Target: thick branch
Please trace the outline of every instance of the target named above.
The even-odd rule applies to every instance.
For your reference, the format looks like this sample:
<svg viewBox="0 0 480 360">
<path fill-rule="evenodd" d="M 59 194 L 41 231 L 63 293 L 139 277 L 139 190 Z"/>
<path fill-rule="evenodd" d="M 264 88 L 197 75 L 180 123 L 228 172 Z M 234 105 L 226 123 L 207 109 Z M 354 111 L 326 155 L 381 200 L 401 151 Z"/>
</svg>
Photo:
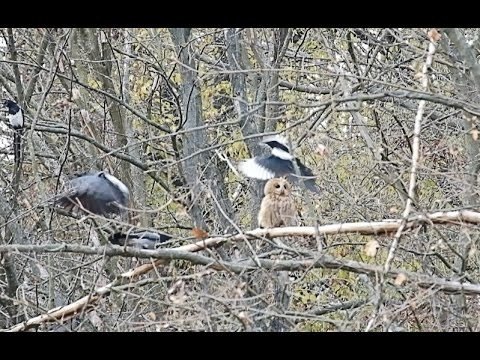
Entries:
<svg viewBox="0 0 480 360">
<path fill-rule="evenodd" d="M 252 240 L 264 237 L 271 238 L 290 236 L 316 236 L 317 232 L 326 235 L 357 233 L 367 235 L 381 235 L 396 232 L 402 223 L 403 219 L 393 219 L 384 221 L 372 222 L 356 222 L 324 225 L 319 227 L 301 226 L 283 227 L 267 229 L 255 229 L 242 234 L 213 237 L 195 243 L 182 246 L 175 249 L 145 250 L 110 246 L 95 248 L 81 245 L 65 244 L 21 245 L 0 245 L 0 253 L 11 251 L 44 253 L 49 252 L 82 253 L 82 254 L 147 258 L 172 259 L 182 259 L 182 252 L 194 252 L 219 245 L 227 241 L 242 241 L 246 238 Z M 458 225 L 470 224 L 475 225 L 480 225 L 480 212 L 464 210 L 460 211 L 436 212 L 435 213 L 413 216 L 407 219 L 404 230 L 416 228 L 421 225 L 445 224 Z M 140 275 L 137 267 L 136 273 L 128 276 L 135 276 Z"/>
<path fill-rule="evenodd" d="M 445 28 L 444 31 L 445 33 L 452 42 L 469 69 L 473 80 L 477 89 L 480 89 L 480 66 L 472 49 L 467 44 L 465 37 L 458 29 L 454 28 Z"/>
</svg>

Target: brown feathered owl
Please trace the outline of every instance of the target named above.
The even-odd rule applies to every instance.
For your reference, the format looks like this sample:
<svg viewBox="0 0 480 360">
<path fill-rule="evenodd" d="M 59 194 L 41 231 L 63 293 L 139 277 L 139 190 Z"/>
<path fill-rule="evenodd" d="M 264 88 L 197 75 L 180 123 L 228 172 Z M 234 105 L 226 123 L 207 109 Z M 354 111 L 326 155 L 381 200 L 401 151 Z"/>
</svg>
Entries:
<svg viewBox="0 0 480 360">
<path fill-rule="evenodd" d="M 259 227 L 266 228 L 297 225 L 296 213 L 297 213 L 294 201 L 291 195 L 291 184 L 284 178 L 274 178 L 267 181 L 264 188 L 264 197 L 262 200 L 260 210 L 258 214 L 258 221 Z"/>
<path fill-rule="evenodd" d="M 267 228 L 297 225 L 296 209 L 294 201 L 291 195 L 291 184 L 284 178 L 274 178 L 267 181 L 264 188 L 264 197 L 262 200 L 260 210 L 258 214 L 258 222 L 260 227 Z M 274 300 L 276 306 L 287 309 L 290 301 L 288 294 L 290 290 L 289 284 L 288 271 L 280 271 L 277 275 L 276 280 L 273 284 Z M 285 248 L 285 244 L 278 238 L 274 238 L 273 243 Z M 271 249 L 268 245 L 263 247 L 262 251 L 268 251 Z M 282 255 L 272 257 L 278 259 L 283 259 Z M 281 324 L 275 323 L 274 328 L 281 327 Z M 257 241 L 257 251 L 261 249 Z M 267 282 L 266 288 L 269 289 L 269 282 Z M 284 240 L 288 240 L 289 237 L 284 237 Z"/>
</svg>

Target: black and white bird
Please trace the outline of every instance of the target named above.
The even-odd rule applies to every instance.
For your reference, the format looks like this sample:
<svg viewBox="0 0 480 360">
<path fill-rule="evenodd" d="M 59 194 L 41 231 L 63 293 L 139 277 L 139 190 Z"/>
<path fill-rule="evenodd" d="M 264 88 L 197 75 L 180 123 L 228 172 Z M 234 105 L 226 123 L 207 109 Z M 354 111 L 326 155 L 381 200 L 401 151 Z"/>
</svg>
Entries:
<svg viewBox="0 0 480 360">
<path fill-rule="evenodd" d="M 263 139 L 262 143 L 268 146 L 271 150 L 271 155 L 257 156 L 239 163 L 238 168 L 245 176 L 261 180 L 266 180 L 279 177 L 286 177 L 290 182 L 297 183 L 302 178 L 307 189 L 313 192 L 321 193 L 315 181 L 316 176 L 313 173 L 311 169 L 306 166 L 297 158 L 291 154 L 286 139 L 278 135 L 268 136 Z M 294 163 L 298 167 L 299 175 L 296 174 Z"/>
<path fill-rule="evenodd" d="M 18 165 L 20 161 L 21 151 L 21 142 L 24 124 L 24 115 L 23 111 L 19 105 L 15 102 L 5 98 L 2 102 L 3 107 L 7 109 L 7 117 L 14 132 L 14 138 L 13 142 L 14 148 L 14 159 L 16 164 Z"/>
<path fill-rule="evenodd" d="M 80 205 L 85 209 L 90 212 L 98 215 L 107 216 L 111 214 L 124 214 L 126 211 L 126 207 L 129 201 L 130 193 L 127 186 L 114 176 L 104 171 L 100 171 L 95 173 L 86 173 L 78 176 L 70 181 L 68 190 L 54 201 L 56 204 L 70 211 L 76 206 Z"/>
<path fill-rule="evenodd" d="M 172 238 L 172 236 L 164 233 L 159 233 L 147 231 L 142 231 L 140 232 L 123 233 L 119 232 L 115 233 L 109 236 L 109 240 L 112 244 L 116 245 L 125 246 L 129 246 L 141 249 L 155 249 L 161 244 L 167 241 Z"/>
</svg>

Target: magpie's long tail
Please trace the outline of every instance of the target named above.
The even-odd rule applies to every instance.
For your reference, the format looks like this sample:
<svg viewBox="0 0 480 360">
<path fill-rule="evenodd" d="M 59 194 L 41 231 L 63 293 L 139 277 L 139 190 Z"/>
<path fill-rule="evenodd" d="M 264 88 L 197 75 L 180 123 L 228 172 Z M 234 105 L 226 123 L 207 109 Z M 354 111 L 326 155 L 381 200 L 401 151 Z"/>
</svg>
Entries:
<svg viewBox="0 0 480 360">
<path fill-rule="evenodd" d="M 313 173 L 311 169 L 306 166 L 297 158 L 296 159 L 296 165 L 297 165 L 304 182 L 306 188 L 310 191 L 319 194 L 321 193 L 320 189 L 316 183 L 316 177 Z M 292 176 L 294 177 L 293 181 L 297 182 L 300 178 L 294 175 Z"/>
<path fill-rule="evenodd" d="M 312 192 L 319 194 L 321 194 L 321 191 L 319 187 L 316 183 L 315 179 L 309 179 L 304 181 L 306 188 Z"/>
<path fill-rule="evenodd" d="M 299 183 L 303 181 L 303 185 L 304 184 L 306 189 L 312 192 L 317 194 L 321 194 L 321 191 L 319 187 L 316 183 L 316 182 L 315 178 L 307 178 L 301 179 L 297 176 L 293 175 L 291 175 L 287 177 L 288 180 L 300 186 L 302 185 Z"/>
<path fill-rule="evenodd" d="M 14 152 L 14 160 L 17 167 L 20 165 L 22 151 L 21 153 L 21 145 L 23 129 L 19 128 L 21 129 L 14 129 L 14 138 L 13 142 Z"/>
</svg>

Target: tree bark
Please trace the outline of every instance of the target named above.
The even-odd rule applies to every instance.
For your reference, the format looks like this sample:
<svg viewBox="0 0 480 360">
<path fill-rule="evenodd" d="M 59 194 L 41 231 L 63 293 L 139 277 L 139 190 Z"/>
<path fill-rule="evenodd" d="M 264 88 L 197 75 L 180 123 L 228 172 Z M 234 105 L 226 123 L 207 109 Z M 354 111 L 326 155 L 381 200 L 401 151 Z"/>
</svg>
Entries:
<svg viewBox="0 0 480 360">
<path fill-rule="evenodd" d="M 195 227 L 207 229 L 204 212 L 199 200 L 208 193 L 206 189 L 210 189 L 218 203 L 215 207 L 217 214 L 216 219 L 220 225 L 222 231 L 227 231 L 231 225 L 229 219 L 232 219 L 232 207 L 228 198 L 223 179 L 217 168 L 212 167 L 210 163 L 213 157 L 212 151 L 205 151 L 191 157 L 191 155 L 207 147 L 207 135 L 205 129 L 184 132 L 182 137 L 183 143 L 183 155 L 186 159 L 183 163 L 183 175 L 191 192 L 190 212 Z M 204 125 L 202 110 L 202 102 L 200 91 L 199 80 L 196 73 L 196 65 L 193 54 L 192 45 L 189 41 L 192 29 L 186 28 L 172 28 L 169 29 L 177 54 L 179 62 L 179 70 L 182 80 L 182 115 L 183 129 L 187 130 Z M 208 186 L 202 185 L 202 172 L 205 176 Z M 224 211 L 227 215 L 228 219 L 222 214 Z"/>
</svg>

